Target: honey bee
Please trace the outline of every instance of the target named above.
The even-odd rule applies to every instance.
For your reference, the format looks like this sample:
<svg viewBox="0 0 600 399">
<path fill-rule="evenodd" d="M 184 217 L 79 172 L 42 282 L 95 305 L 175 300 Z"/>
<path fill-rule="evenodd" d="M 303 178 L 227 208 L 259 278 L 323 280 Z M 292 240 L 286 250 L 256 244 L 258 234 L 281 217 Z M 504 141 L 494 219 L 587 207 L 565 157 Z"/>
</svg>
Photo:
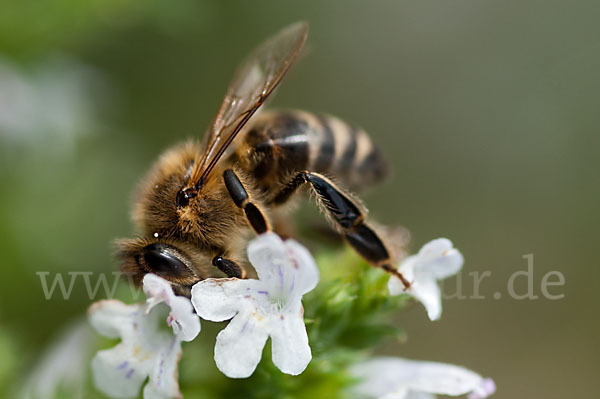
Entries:
<svg viewBox="0 0 600 399">
<path fill-rule="evenodd" d="M 252 232 L 259 234 L 274 230 L 283 217 L 285 206 L 301 186 L 309 186 L 332 225 L 368 263 L 400 278 L 407 288 L 410 284 L 392 265 L 391 251 L 382 238 L 366 221 L 366 211 L 360 202 L 333 182 L 331 176 L 347 187 L 359 187 L 378 181 L 385 175 L 386 165 L 381 153 L 363 130 L 353 127 L 337 118 L 300 111 L 273 111 L 257 112 L 277 86 L 300 52 L 306 40 L 308 28 L 306 23 L 301 22 L 289 26 L 259 46 L 238 69 L 221 106 L 202 142 L 191 141 L 175 146 L 164 153 L 141 182 L 134 194 L 133 220 L 142 234 L 139 238 L 117 240 L 117 249 L 122 271 L 131 275 L 138 285 L 145 273 L 155 273 L 170 281 L 181 295 L 188 295 L 192 284 L 209 277 L 247 277 L 250 269 L 245 256 L 245 241 Z"/>
</svg>

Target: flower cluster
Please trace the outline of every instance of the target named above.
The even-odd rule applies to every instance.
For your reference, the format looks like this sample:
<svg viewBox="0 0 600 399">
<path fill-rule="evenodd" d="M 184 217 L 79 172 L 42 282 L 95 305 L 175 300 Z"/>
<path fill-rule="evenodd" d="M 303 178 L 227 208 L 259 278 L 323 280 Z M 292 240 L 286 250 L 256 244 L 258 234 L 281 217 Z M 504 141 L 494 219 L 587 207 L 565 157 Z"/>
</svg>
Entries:
<svg viewBox="0 0 600 399">
<path fill-rule="evenodd" d="M 91 362 L 95 385 L 106 395 L 116 398 L 133 398 L 138 396 L 141 386 L 147 380 L 143 390 L 144 398 L 181 398 L 178 383 L 178 361 L 182 354 L 181 343 L 194 340 L 201 330 L 200 319 L 219 322 L 230 320 L 227 326 L 218 333 L 214 350 L 214 359 L 218 369 L 229 378 L 246 378 L 252 375 L 260 362 L 267 339 L 271 338 L 271 357 L 274 365 L 285 374 L 296 375 L 303 373 L 311 361 L 312 355 L 304 319 L 303 296 L 315 288 L 319 280 L 319 272 L 315 261 L 306 248 L 292 240 L 283 240 L 274 233 L 266 233 L 251 241 L 246 251 L 259 279 L 206 279 L 192 286 L 191 299 L 175 295 L 169 282 L 151 273 L 144 277 L 143 286 L 147 299 L 146 303 L 129 305 L 113 300 L 100 301 L 89 309 L 89 318 L 92 326 L 104 336 L 122 340 L 115 347 L 98 352 Z M 459 395 L 470 394 L 470 398 L 484 398 L 494 392 L 493 382 L 470 371 L 456 366 L 391 358 L 374 358 L 347 368 L 350 374 L 361 381 L 351 390 L 355 397 L 398 398 L 426 397 L 431 394 Z M 426 244 L 417 254 L 406 259 L 398 268 L 411 283 L 410 289 L 402 289 L 400 281 L 392 277 L 387 284 L 391 295 L 409 295 L 422 302 L 433 321 L 441 316 L 441 299 L 437 281 L 459 272 L 464 259 L 448 239 L 439 239 Z M 165 322 L 170 329 L 160 328 L 159 318 L 162 313 L 155 309 L 166 306 L 169 312 Z"/>
</svg>

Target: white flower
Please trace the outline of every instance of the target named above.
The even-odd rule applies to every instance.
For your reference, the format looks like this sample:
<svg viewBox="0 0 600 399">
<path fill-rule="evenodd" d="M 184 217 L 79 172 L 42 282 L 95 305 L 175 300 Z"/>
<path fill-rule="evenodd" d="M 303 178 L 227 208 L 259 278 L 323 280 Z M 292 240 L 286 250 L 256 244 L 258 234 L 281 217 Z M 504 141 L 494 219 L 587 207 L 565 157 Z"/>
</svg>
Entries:
<svg viewBox="0 0 600 399">
<path fill-rule="evenodd" d="M 148 298 L 146 304 L 127 305 L 119 301 L 111 300 L 96 302 L 89 310 L 90 322 L 101 334 L 111 338 L 121 338 L 121 342 L 114 348 L 98 352 L 92 361 L 92 369 L 96 386 L 107 395 L 114 398 L 133 398 L 138 396 L 140 387 L 149 376 L 149 382 L 145 386 L 143 392 L 144 398 L 177 398 L 181 396 L 177 380 L 177 364 L 181 354 L 181 341 L 192 341 L 200 331 L 200 322 L 194 311 L 189 299 L 175 295 L 169 282 L 153 274 L 147 274 L 143 281 L 144 291 Z M 160 313 L 151 310 L 162 301 L 171 308 L 166 322 L 173 330 L 174 334 L 158 329 Z"/>
<path fill-rule="evenodd" d="M 436 320 L 440 318 L 442 312 L 441 295 L 437 281 L 454 275 L 461 269 L 464 261 L 462 254 L 454 248 L 451 241 L 445 238 L 439 238 L 424 245 L 418 254 L 406 258 L 398 269 L 411 284 L 410 288 L 406 289 L 398 278 L 392 276 L 388 283 L 388 288 L 391 295 L 396 295 L 404 293 L 411 295 L 424 305 L 431 320 Z"/>
<path fill-rule="evenodd" d="M 233 378 L 244 378 L 251 375 L 260 361 L 266 340 L 270 336 L 272 340 L 272 356 L 274 364 L 284 373 L 295 375 L 299 374 L 306 368 L 312 357 L 303 318 L 302 295 L 310 291 L 316 286 L 319 277 L 317 267 L 313 258 L 305 248 L 293 240 L 284 241 L 274 233 L 266 233 L 251 241 L 248 247 L 248 257 L 257 272 L 259 279 L 207 279 L 196 284 L 192 289 L 192 302 L 199 316 L 210 321 L 221 321 L 232 319 L 228 326 L 218 334 L 215 349 L 215 361 L 219 369 L 227 376 Z"/>
<path fill-rule="evenodd" d="M 201 329 L 200 321 L 199 317 L 195 314 L 190 300 L 184 297 L 175 295 L 169 282 L 166 280 L 154 274 L 145 274 L 143 281 L 143 289 L 148 298 L 147 301 L 148 306 L 147 313 L 157 304 L 164 302 L 169 306 L 171 310 L 167 320 L 167 324 L 172 327 L 175 334 L 181 341 L 192 341 L 199 333 Z"/>
<path fill-rule="evenodd" d="M 380 357 L 356 365 L 351 368 L 351 373 L 362 381 L 352 391 L 358 398 L 399 399 L 423 399 L 436 398 L 435 394 L 454 396 L 469 394 L 469 399 L 483 399 L 495 393 L 495 385 L 493 381 L 465 368 L 443 363 L 419 361 L 388 357 Z"/>
<path fill-rule="evenodd" d="M 127 305 L 117 300 L 105 300 L 93 304 L 89 311 L 89 319 L 94 328 L 103 335 L 110 338 L 121 338 L 121 342 L 114 348 L 98 352 L 91 362 L 95 385 L 106 395 L 115 398 L 138 398 L 140 387 L 149 376 L 149 382 L 144 386 L 143 394 L 145 399 L 156 398 L 177 398 L 181 396 L 177 380 L 177 365 L 181 352 L 180 340 L 170 332 L 157 329 L 159 312 L 146 313 L 146 305 L 142 304 Z"/>
</svg>

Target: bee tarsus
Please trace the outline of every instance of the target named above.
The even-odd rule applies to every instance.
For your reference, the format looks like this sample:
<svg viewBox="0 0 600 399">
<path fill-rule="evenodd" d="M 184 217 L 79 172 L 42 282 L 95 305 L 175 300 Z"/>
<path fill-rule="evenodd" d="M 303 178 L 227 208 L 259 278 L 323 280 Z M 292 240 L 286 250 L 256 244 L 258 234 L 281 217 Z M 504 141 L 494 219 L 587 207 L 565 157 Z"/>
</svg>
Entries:
<svg viewBox="0 0 600 399">
<path fill-rule="evenodd" d="M 217 256 L 213 259 L 212 264 L 224 273 L 229 277 L 234 278 L 240 278 L 240 279 L 245 277 L 245 270 L 232 260 L 225 259 L 221 256 Z"/>
</svg>

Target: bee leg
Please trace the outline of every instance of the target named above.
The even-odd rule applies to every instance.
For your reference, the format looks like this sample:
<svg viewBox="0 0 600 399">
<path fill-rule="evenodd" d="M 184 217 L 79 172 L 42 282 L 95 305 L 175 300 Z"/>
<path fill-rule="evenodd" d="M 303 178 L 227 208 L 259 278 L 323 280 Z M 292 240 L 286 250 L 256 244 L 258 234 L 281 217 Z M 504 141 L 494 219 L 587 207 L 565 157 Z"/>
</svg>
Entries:
<svg viewBox="0 0 600 399">
<path fill-rule="evenodd" d="M 246 273 L 244 268 L 243 268 L 233 261 L 226 259 L 221 256 L 217 256 L 212 260 L 212 264 L 218 268 L 229 277 L 242 279 L 245 278 Z"/>
<path fill-rule="evenodd" d="M 348 243 L 366 260 L 371 264 L 399 278 L 407 290 L 410 286 L 410 282 L 397 270 L 392 266 L 390 253 L 381 239 L 373 229 L 365 223 L 365 214 L 348 195 L 334 185 L 330 180 L 319 174 L 307 171 L 303 171 L 296 175 L 288 185 L 281 190 L 272 200 L 274 205 L 285 203 L 289 198 L 302 184 L 309 183 L 316 194 L 319 201 L 329 214 Z"/>
<path fill-rule="evenodd" d="M 240 180 L 233 170 L 227 168 L 223 175 L 224 181 L 228 191 L 235 204 L 244 211 L 249 223 L 258 235 L 271 230 L 266 218 L 259 208 L 252 202 L 250 200 L 247 192 Z"/>
</svg>

